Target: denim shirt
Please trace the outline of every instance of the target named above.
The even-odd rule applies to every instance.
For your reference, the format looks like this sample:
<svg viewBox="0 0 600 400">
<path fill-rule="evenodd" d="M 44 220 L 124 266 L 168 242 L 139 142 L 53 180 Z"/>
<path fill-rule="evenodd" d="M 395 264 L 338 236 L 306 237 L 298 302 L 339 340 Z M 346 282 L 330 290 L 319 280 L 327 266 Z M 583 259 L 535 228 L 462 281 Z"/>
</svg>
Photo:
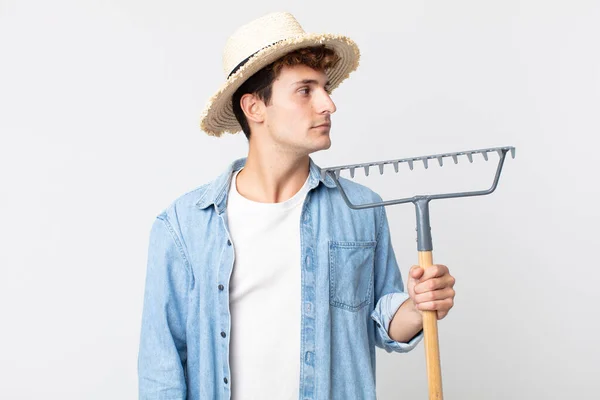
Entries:
<svg viewBox="0 0 600 400">
<path fill-rule="evenodd" d="M 392 341 L 387 332 L 391 319 L 400 305 L 408 299 L 391 244 L 389 229 L 384 207 L 356 210 L 348 208 L 330 176 L 322 177 L 318 166 L 311 160 L 309 176 L 310 189 L 302 208 L 300 223 L 301 251 L 301 324 L 299 399 L 375 399 L 375 345 L 389 352 L 406 352 L 412 350 L 423 337 L 422 331 L 407 343 Z M 138 365 L 139 399 L 231 399 L 231 387 L 229 355 L 231 320 L 229 308 L 229 284 L 234 262 L 234 250 L 228 231 L 226 204 L 232 174 L 245 164 L 245 158 L 236 161 L 217 179 L 179 197 L 156 217 L 150 232 Z M 342 178 L 341 183 L 352 201 L 361 203 L 381 201 L 380 196 L 364 186 Z"/>
</svg>

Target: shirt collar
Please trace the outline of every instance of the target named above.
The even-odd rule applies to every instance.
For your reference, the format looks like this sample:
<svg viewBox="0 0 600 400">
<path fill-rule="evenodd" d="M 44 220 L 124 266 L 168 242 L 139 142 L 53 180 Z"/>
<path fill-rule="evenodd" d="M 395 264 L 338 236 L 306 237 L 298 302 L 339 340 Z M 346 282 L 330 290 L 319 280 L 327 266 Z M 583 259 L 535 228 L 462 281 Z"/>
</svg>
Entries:
<svg viewBox="0 0 600 400">
<path fill-rule="evenodd" d="M 240 170 L 245 165 L 247 158 L 241 158 L 230 164 L 226 171 L 211 182 L 207 184 L 207 187 L 196 202 L 197 207 L 204 209 L 213 204 L 220 215 L 226 209 L 226 201 L 233 173 Z M 332 178 L 328 175 L 321 174 L 321 168 L 315 164 L 311 157 L 310 159 L 309 176 L 309 190 L 316 188 L 321 183 L 330 188 L 334 188 L 335 184 Z"/>
</svg>

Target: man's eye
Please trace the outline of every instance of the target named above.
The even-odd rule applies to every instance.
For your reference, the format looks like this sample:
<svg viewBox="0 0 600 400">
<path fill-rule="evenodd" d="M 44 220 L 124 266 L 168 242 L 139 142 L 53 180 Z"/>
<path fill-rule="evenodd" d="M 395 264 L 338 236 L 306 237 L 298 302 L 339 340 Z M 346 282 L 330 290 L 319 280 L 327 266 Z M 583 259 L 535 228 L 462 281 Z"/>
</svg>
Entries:
<svg viewBox="0 0 600 400">
<path fill-rule="evenodd" d="M 303 88 L 299 90 L 301 93 L 308 94 L 310 90 L 308 89 L 310 88 Z"/>
</svg>

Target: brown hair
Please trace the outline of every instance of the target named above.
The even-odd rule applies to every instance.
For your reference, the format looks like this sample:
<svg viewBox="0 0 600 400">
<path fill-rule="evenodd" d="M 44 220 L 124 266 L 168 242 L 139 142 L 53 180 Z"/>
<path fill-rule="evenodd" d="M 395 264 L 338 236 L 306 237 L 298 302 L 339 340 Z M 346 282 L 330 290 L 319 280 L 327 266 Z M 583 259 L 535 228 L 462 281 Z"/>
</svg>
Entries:
<svg viewBox="0 0 600 400">
<path fill-rule="evenodd" d="M 241 108 L 240 101 L 242 96 L 249 93 L 255 95 L 269 106 L 272 94 L 272 83 L 279 75 L 284 66 L 288 66 L 305 65 L 316 70 L 327 71 L 336 65 L 340 58 L 333 50 L 322 45 L 320 46 L 307 47 L 290 52 L 274 62 L 264 67 L 243 83 L 232 96 L 232 101 L 233 111 L 236 118 L 248 140 L 250 139 L 250 129 L 245 114 Z"/>
</svg>

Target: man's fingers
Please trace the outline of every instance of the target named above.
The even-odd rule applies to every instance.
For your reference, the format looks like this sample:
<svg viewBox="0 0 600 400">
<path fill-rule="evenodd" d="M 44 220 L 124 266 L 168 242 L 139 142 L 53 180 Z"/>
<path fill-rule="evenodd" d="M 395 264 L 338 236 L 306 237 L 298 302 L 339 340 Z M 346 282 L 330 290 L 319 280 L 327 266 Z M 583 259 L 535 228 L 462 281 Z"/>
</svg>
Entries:
<svg viewBox="0 0 600 400">
<path fill-rule="evenodd" d="M 443 300 L 429 301 L 416 304 L 416 308 L 421 311 L 429 311 L 448 312 L 453 306 L 454 302 L 452 298 L 447 298 Z"/>
<path fill-rule="evenodd" d="M 422 281 L 425 280 L 437 277 L 440 277 L 444 275 L 449 273 L 449 270 L 447 266 L 439 264 L 436 264 L 429 267 L 425 268 L 423 275 L 421 278 Z"/>
<path fill-rule="evenodd" d="M 420 280 L 420 283 L 416 284 L 414 289 L 416 294 L 423 293 L 443 289 L 448 287 L 451 288 L 455 285 L 455 280 L 452 276 L 448 275 L 440 278 L 434 278 L 427 280 L 423 281 L 423 279 Z"/>
<path fill-rule="evenodd" d="M 410 270 L 409 273 L 410 277 L 411 277 L 414 279 L 419 279 L 423 276 L 424 272 L 424 269 L 421 267 L 417 265 L 413 265 Z"/>
<path fill-rule="evenodd" d="M 447 315 L 449 310 L 453 307 L 455 292 L 453 288 L 455 283 L 455 278 L 450 275 L 448 267 L 441 264 L 435 264 L 424 269 L 417 266 L 413 266 L 408 274 L 418 282 L 414 285 L 414 296 L 413 300 L 417 309 L 421 311 L 436 311 L 438 320 L 443 318 Z"/>
<path fill-rule="evenodd" d="M 416 294 L 413 300 L 416 304 L 418 304 L 454 298 L 455 294 L 454 290 L 451 288 L 447 288 L 445 289 L 425 292 L 425 293 Z"/>
</svg>

